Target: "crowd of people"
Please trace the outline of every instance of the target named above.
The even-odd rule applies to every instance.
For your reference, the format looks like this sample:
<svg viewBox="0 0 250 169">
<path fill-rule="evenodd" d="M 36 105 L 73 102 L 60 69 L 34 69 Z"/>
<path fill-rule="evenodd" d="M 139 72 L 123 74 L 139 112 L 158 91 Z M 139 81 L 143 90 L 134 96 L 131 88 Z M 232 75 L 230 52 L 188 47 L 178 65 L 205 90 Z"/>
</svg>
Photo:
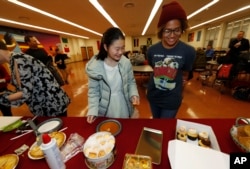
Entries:
<svg viewBox="0 0 250 169">
<path fill-rule="evenodd" d="M 183 84 L 185 80 L 189 80 L 194 64 L 198 54 L 204 56 L 205 62 L 214 58 L 214 49 L 210 43 L 205 50 L 202 49 L 198 52 L 190 45 L 180 40 L 181 36 L 189 27 L 186 13 L 182 6 L 175 0 L 170 3 L 163 5 L 157 27 L 157 32 L 158 42 L 149 47 L 144 57 L 153 69 L 147 88 L 147 96 L 152 114 L 153 118 L 175 118 L 182 102 L 182 98 Z M 30 48 L 23 53 L 15 53 L 9 50 L 7 45 L 4 41 L 0 40 L 0 64 L 7 63 L 10 65 L 10 74 L 0 65 L 1 74 L 0 75 L 0 109 L 4 115 L 12 116 L 11 106 L 19 106 L 25 102 L 33 114 L 40 116 L 67 116 L 67 108 L 70 103 L 70 98 L 60 85 L 48 66 L 52 59 L 44 49 L 38 47 L 38 41 L 35 36 L 27 35 L 24 40 Z M 91 58 L 86 65 L 85 70 L 88 76 L 88 103 L 87 122 L 92 124 L 98 116 L 103 116 L 113 118 L 133 118 L 136 109 L 136 105 L 140 105 L 140 98 L 134 76 L 131 62 L 128 57 L 124 56 L 125 50 L 125 37 L 119 28 L 110 27 L 103 34 L 100 46 L 99 53 Z M 245 32 L 240 31 L 237 38 L 230 40 L 228 56 L 231 62 L 235 64 L 239 62 L 239 55 L 245 53 L 249 53 L 249 41 L 243 37 Z M 69 84 L 68 77 L 69 75 L 65 61 L 68 57 L 67 54 L 63 53 L 57 48 L 54 54 L 54 62 L 61 73 L 64 84 Z M 9 90 L 7 87 L 8 83 L 14 86 L 16 90 Z"/>
</svg>

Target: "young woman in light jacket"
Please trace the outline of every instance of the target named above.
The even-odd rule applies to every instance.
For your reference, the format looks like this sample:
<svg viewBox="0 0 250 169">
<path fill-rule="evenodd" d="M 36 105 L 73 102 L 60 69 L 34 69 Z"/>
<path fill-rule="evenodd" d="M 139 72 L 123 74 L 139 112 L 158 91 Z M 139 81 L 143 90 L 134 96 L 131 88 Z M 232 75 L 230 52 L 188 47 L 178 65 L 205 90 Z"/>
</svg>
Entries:
<svg viewBox="0 0 250 169">
<path fill-rule="evenodd" d="M 133 105 L 139 105 L 139 96 L 130 60 L 126 58 L 123 54 L 125 50 L 125 38 L 120 29 L 116 28 L 109 28 L 103 35 L 102 39 L 99 53 L 95 56 L 87 63 L 86 68 L 86 72 L 88 76 L 88 108 L 87 119 L 88 123 L 92 123 L 97 116 L 102 116 L 114 118 L 128 118 L 132 116 L 134 109 Z"/>
</svg>

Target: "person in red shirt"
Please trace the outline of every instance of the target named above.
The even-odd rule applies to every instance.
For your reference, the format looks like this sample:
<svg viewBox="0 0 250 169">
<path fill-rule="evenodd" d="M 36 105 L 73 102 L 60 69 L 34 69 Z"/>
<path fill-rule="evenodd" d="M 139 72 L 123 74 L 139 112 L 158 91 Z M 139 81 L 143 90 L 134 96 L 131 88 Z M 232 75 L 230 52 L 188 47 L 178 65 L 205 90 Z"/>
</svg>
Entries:
<svg viewBox="0 0 250 169">
<path fill-rule="evenodd" d="M 6 90 L 7 90 L 7 83 L 11 82 L 10 81 L 10 76 L 6 69 L 3 65 L 0 64 L 0 93 Z M 4 116 L 12 116 L 11 107 L 9 106 L 5 106 L 0 103 L 0 110 Z"/>
</svg>

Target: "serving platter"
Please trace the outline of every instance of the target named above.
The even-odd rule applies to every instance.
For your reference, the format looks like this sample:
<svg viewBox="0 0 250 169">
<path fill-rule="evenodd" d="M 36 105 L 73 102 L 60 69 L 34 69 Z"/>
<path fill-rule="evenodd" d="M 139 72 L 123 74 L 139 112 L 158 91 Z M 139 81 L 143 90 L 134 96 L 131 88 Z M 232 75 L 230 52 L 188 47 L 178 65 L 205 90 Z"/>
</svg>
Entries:
<svg viewBox="0 0 250 169">
<path fill-rule="evenodd" d="M 244 152 L 250 153 L 250 147 L 248 147 L 239 140 L 238 129 L 247 125 L 250 125 L 250 121 L 247 119 L 243 117 L 240 117 L 236 119 L 236 124 L 232 126 L 232 128 L 230 130 L 230 135 L 235 144 Z M 246 140 L 247 138 L 250 146 L 250 135 L 249 137 L 245 137 Z M 245 122 L 242 125 L 241 121 Z"/>
</svg>

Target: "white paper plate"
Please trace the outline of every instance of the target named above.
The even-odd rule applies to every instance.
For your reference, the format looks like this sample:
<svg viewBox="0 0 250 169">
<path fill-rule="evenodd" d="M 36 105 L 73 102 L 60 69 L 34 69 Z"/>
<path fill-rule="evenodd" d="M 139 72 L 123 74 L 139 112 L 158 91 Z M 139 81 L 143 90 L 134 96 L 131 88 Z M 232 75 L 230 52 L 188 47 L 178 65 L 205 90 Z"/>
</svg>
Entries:
<svg viewBox="0 0 250 169">
<path fill-rule="evenodd" d="M 37 126 L 37 131 L 40 133 L 48 133 L 59 130 L 61 128 L 62 124 L 62 120 L 59 118 L 54 118 L 47 120 L 43 122 Z"/>
<path fill-rule="evenodd" d="M 39 157 L 35 157 L 30 154 L 31 149 L 38 144 L 37 143 L 36 140 L 30 147 L 28 153 L 28 157 L 33 160 L 37 160 L 45 158 L 44 157 L 44 156 Z M 66 134 L 64 132 L 60 132 L 64 135 L 64 139 L 61 145 L 61 146 L 58 147 L 61 148 L 65 142 L 66 140 Z"/>
<path fill-rule="evenodd" d="M 37 142 L 34 142 L 30 147 L 28 153 L 28 157 L 33 160 L 37 160 L 45 158 L 43 157 L 45 156 L 37 157 L 33 157 L 30 153 L 31 149 L 33 149 L 33 147 L 37 145 Z"/>
</svg>

